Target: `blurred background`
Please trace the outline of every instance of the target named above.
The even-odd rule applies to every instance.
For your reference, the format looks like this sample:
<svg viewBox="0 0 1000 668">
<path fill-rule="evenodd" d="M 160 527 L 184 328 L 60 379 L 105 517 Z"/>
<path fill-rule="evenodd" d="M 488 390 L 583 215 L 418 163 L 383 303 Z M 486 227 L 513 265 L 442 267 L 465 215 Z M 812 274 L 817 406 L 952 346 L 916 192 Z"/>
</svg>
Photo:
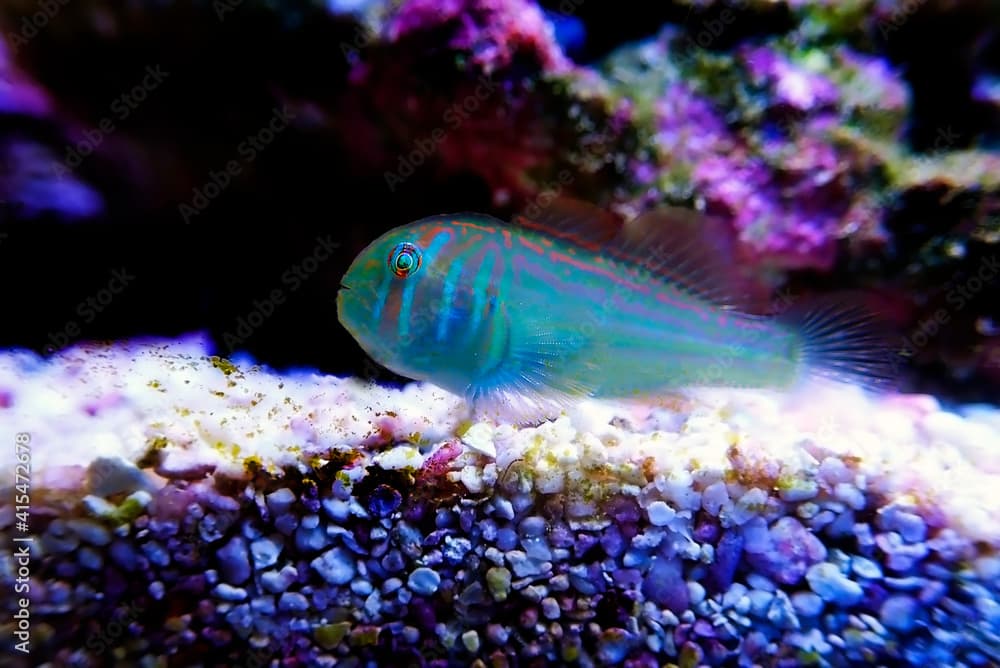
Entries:
<svg viewBox="0 0 1000 668">
<path fill-rule="evenodd" d="M 983 0 L 698 2 L 477 0 L 338 1 L 178 0 L 5 0 L 0 8 L 0 272 L 4 288 L 0 345 L 48 353 L 82 341 L 209 331 L 222 355 L 244 350 L 268 365 L 383 377 L 336 321 L 337 282 L 353 256 L 386 229 L 438 212 L 479 211 L 505 217 L 557 194 L 577 197 L 629 216 L 660 202 L 695 207 L 723 218 L 738 240 L 741 259 L 770 287 L 805 294 L 848 288 L 866 289 L 898 330 L 904 388 L 962 401 L 996 400 L 1000 380 L 1000 4 Z"/>
</svg>

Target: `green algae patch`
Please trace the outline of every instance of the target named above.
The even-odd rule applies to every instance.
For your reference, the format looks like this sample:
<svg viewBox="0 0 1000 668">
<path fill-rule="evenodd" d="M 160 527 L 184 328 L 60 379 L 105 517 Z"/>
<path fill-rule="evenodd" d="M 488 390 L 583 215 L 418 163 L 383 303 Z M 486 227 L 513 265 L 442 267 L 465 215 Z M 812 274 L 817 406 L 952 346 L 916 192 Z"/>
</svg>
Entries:
<svg viewBox="0 0 1000 668">
<path fill-rule="evenodd" d="M 208 359 L 212 366 L 221 371 L 224 375 L 228 376 L 235 372 L 239 372 L 239 368 L 229 360 L 218 356 L 210 356 Z"/>
<path fill-rule="evenodd" d="M 350 633 L 349 643 L 355 647 L 372 646 L 377 643 L 380 627 L 372 625 L 365 625 L 353 629 Z"/>
<path fill-rule="evenodd" d="M 160 462 L 162 451 L 169 445 L 169 441 L 166 437 L 158 436 L 147 440 L 147 450 L 135 463 L 136 467 L 141 469 L 154 467 Z"/>
<path fill-rule="evenodd" d="M 112 511 L 103 517 L 117 527 L 131 522 L 146 512 L 145 504 L 141 503 L 139 499 L 130 496 L 125 499 Z"/>
<path fill-rule="evenodd" d="M 325 649 L 332 649 L 341 643 L 346 636 L 350 629 L 350 622 L 338 622 L 317 627 L 314 632 L 314 637 L 317 643 Z"/>
<path fill-rule="evenodd" d="M 263 470 L 263 463 L 261 457 L 258 455 L 251 455 L 244 458 L 243 463 L 244 468 L 250 475 L 255 475 Z"/>
</svg>

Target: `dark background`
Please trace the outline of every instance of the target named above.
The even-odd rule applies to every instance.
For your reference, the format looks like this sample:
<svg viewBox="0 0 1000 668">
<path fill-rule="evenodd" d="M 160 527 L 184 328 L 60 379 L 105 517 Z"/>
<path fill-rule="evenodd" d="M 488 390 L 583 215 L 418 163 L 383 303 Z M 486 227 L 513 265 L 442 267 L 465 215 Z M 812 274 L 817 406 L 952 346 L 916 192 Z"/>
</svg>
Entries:
<svg viewBox="0 0 1000 668">
<path fill-rule="evenodd" d="M 14 57 L 18 69 L 57 101 L 49 114 L 0 113 L 0 135 L 5 143 L 28 140 L 45 145 L 62 158 L 70 134 L 108 115 L 110 102 L 141 79 L 145 66 L 159 63 L 171 75 L 75 173 L 104 197 L 107 211 L 97 219 L 73 220 L 54 212 L 26 217 L 14 191 L 8 193 L 0 239 L 0 280 L 4 287 L 0 347 L 26 347 L 44 353 L 81 340 L 173 335 L 207 329 L 226 355 L 225 334 L 238 334 L 238 327 L 276 287 L 289 297 L 239 346 L 260 361 L 278 368 L 310 366 L 333 374 L 372 373 L 372 365 L 337 321 L 335 299 L 339 277 L 365 244 L 389 228 L 435 213 L 475 210 L 506 216 L 524 203 L 517 198 L 498 208 L 480 164 L 458 169 L 425 164 L 392 193 L 385 184 L 386 156 L 364 149 L 370 127 L 354 123 L 358 115 L 392 118 L 393 108 L 350 82 L 350 63 L 341 46 L 357 39 L 359 24 L 302 3 L 287 3 L 279 16 L 247 5 L 218 22 L 209 3 L 191 2 L 160 11 L 148 6 L 116 11 L 117 28 L 105 31 L 69 6 Z M 955 13 L 917 15 L 882 45 L 893 62 L 904 65 L 915 103 L 907 139 L 917 151 L 933 147 L 933 128 L 955 127 L 957 146 L 998 139 L 994 109 L 969 102 L 971 40 L 980 39 L 983 5 L 972 3 Z M 618 45 L 650 36 L 665 22 L 694 26 L 713 17 L 712 10 L 694 13 L 680 4 L 589 0 L 575 9 L 587 37 L 570 52 L 578 63 L 596 62 Z M 296 99 L 301 113 L 206 210 L 184 224 L 177 208 L 235 153 L 234 147 L 265 124 L 275 106 Z M 907 371 L 906 386 L 968 400 L 992 399 L 997 386 L 980 374 L 951 373 L 944 357 Z M 425 81 L 425 94 L 449 98 L 460 86 L 425 45 L 368 45 L 362 51 L 364 61 L 390 73 L 401 47 L 421 54 L 411 75 Z M 792 20 L 781 6 L 754 14 L 712 48 L 724 49 L 744 37 L 787 32 Z M 923 232 L 906 217 L 896 226 L 904 264 L 907 246 L 949 227 L 948 208 L 928 197 L 935 214 L 926 217 Z M 318 236 L 331 236 L 340 248 L 293 292 L 281 276 L 315 251 Z M 117 267 L 135 275 L 135 281 L 90 322 L 85 322 L 78 305 L 101 292 Z M 976 61 L 992 68 L 1000 59 L 1000 42 L 977 43 Z M 59 337 L 73 321 L 81 326 L 78 336 Z M 792 284 L 816 282 L 815 275 L 792 276 Z M 22 5 L 14 3 L 6 11 L 9 26 Z M 901 204 L 927 211 L 928 202 Z M 995 285 L 981 299 L 995 299 Z"/>
</svg>

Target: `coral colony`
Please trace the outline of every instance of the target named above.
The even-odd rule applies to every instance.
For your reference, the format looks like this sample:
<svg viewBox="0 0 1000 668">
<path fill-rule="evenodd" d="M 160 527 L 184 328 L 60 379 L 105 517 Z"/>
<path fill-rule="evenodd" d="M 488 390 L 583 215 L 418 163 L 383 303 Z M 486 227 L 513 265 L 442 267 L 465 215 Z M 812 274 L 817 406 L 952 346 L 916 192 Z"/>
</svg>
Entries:
<svg viewBox="0 0 1000 668">
<path fill-rule="evenodd" d="M 950 413 L 929 396 L 872 399 L 847 387 L 801 401 L 750 391 L 708 391 L 658 406 L 586 403 L 534 428 L 470 421 L 463 401 L 428 384 L 394 390 L 352 379 L 276 373 L 208 355 L 204 340 L 77 347 L 44 361 L 27 352 L 0 356 L 4 437 L 14 443 L 16 429 L 32 434 L 30 558 L 18 542 L 14 508 L 4 500 L 3 586 L 30 588 L 30 654 L 68 665 L 159 665 L 163 654 L 171 664 L 269 665 L 273 657 L 295 665 L 488 665 L 560 664 L 599 665 L 996 665 L 1000 627 L 1000 503 L 993 491 L 1000 482 L 1000 411 L 986 407 Z"/>
</svg>

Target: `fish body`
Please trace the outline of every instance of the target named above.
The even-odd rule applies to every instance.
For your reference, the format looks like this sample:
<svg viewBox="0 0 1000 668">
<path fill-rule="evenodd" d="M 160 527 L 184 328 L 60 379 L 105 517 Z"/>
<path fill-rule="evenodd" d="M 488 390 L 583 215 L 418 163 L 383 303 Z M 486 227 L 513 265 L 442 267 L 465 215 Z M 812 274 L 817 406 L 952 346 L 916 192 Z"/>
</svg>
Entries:
<svg viewBox="0 0 1000 668">
<path fill-rule="evenodd" d="M 690 227 L 700 224 L 677 215 L 651 214 L 617 230 L 606 220 L 551 227 L 523 219 L 513 225 L 479 213 L 430 217 L 387 232 L 363 251 L 346 272 L 338 298 L 338 317 L 369 355 L 399 375 L 429 382 L 466 397 L 480 408 L 502 407 L 505 415 L 531 420 L 552 412 L 551 407 L 581 397 L 623 398 L 649 395 L 685 386 L 790 387 L 827 354 L 832 371 L 853 371 L 868 363 L 864 336 L 810 339 L 817 328 L 826 336 L 832 320 L 814 315 L 812 330 L 793 320 L 753 316 L 727 307 L 716 295 L 718 267 L 706 270 L 705 247 L 691 244 Z"/>
</svg>

